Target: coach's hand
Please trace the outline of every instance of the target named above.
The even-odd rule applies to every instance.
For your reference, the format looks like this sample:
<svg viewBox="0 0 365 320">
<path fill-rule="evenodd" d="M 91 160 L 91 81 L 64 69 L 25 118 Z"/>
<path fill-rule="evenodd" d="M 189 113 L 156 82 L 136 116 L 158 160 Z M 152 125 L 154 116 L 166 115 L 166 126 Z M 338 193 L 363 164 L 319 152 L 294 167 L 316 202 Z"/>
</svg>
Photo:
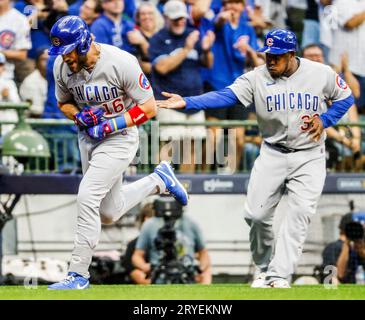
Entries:
<svg viewBox="0 0 365 320">
<path fill-rule="evenodd" d="M 109 134 L 113 132 L 113 130 L 109 120 L 105 120 L 99 124 L 92 127 L 87 128 L 87 134 L 92 138 L 98 140 L 100 140 L 107 136 Z"/>
<path fill-rule="evenodd" d="M 168 98 L 167 100 L 157 100 L 156 102 L 158 107 L 162 108 L 173 109 L 180 109 L 185 108 L 186 104 L 185 100 L 179 95 L 166 92 L 162 92 L 162 95 Z"/>
<path fill-rule="evenodd" d="M 318 142 L 324 130 L 323 124 L 322 121 L 319 116 L 314 116 L 309 119 L 304 121 L 309 127 L 308 133 L 309 133 L 312 140 L 316 142 Z"/>
<path fill-rule="evenodd" d="M 101 119 L 104 114 L 104 110 L 99 108 L 84 107 L 83 110 L 77 113 L 73 116 L 75 124 L 82 128 L 92 127 L 99 124 L 102 120 L 103 119 Z"/>
</svg>

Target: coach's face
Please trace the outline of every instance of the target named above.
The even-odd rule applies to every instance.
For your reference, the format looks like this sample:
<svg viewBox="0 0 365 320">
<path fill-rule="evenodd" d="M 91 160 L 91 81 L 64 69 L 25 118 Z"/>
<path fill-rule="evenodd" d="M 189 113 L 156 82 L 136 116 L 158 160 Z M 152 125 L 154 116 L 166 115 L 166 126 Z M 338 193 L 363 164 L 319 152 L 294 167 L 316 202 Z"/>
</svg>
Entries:
<svg viewBox="0 0 365 320">
<path fill-rule="evenodd" d="M 62 56 L 63 60 L 68 66 L 71 72 L 76 73 L 80 71 L 82 69 L 86 62 L 86 55 L 84 56 L 78 54 L 75 48 L 74 50 L 67 54 L 63 55 Z"/>
<path fill-rule="evenodd" d="M 276 78 L 280 77 L 285 74 L 288 70 L 289 69 L 290 59 L 292 58 L 293 54 L 290 52 L 283 54 L 272 54 L 266 53 L 266 65 L 269 72 L 272 77 L 272 78 Z"/>
</svg>

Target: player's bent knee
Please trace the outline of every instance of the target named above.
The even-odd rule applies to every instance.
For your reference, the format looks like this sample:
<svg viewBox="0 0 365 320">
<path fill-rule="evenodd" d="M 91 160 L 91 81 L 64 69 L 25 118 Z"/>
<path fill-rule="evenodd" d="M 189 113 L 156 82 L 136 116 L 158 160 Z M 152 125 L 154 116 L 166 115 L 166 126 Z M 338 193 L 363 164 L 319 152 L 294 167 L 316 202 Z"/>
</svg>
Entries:
<svg viewBox="0 0 365 320">
<path fill-rule="evenodd" d="M 255 210 L 253 213 L 246 203 L 244 210 L 244 218 L 249 225 L 253 224 L 251 223 L 255 223 L 268 222 L 266 221 L 270 219 L 270 212 L 268 212 L 265 210 Z"/>
<path fill-rule="evenodd" d="M 101 214 L 100 216 L 101 220 L 101 223 L 105 225 L 108 225 L 112 224 L 116 222 L 117 221 L 112 218 L 112 217 Z"/>
<path fill-rule="evenodd" d="M 102 224 L 112 224 L 116 222 L 120 219 L 123 214 L 120 214 L 116 212 L 114 213 L 108 213 L 104 211 L 101 211 L 100 214 L 100 216 Z"/>
</svg>

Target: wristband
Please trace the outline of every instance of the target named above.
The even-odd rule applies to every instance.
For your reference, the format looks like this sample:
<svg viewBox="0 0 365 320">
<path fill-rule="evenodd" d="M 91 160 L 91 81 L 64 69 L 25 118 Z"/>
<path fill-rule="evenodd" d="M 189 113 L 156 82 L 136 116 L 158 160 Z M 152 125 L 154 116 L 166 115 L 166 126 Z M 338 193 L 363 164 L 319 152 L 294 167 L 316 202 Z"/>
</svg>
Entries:
<svg viewBox="0 0 365 320">
<path fill-rule="evenodd" d="M 138 126 L 142 124 L 147 121 L 148 121 L 148 118 L 144 111 L 137 105 L 133 107 L 128 111 L 127 111 L 129 114 L 133 123 Z"/>
</svg>

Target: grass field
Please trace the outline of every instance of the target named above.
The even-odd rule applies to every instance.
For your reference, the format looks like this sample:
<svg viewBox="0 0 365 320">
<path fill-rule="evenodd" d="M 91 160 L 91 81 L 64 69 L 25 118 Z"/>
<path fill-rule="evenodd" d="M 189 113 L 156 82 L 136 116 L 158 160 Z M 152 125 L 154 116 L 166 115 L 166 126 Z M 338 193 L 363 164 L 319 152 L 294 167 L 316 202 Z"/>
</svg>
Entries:
<svg viewBox="0 0 365 320">
<path fill-rule="evenodd" d="M 49 291 L 46 286 L 39 286 L 35 289 L 27 289 L 22 286 L 0 286 L 0 300 L 26 300 L 30 299 L 43 300 L 101 300 L 105 299 L 110 300 L 255 300 L 259 299 L 270 300 L 365 300 L 365 286 L 355 285 L 341 285 L 336 289 L 326 289 L 323 285 L 309 286 L 295 286 L 290 289 L 251 289 L 248 285 L 236 284 L 215 284 L 210 286 L 196 285 L 157 285 L 145 286 L 123 285 L 93 285 L 89 290 L 75 291 Z"/>
</svg>

